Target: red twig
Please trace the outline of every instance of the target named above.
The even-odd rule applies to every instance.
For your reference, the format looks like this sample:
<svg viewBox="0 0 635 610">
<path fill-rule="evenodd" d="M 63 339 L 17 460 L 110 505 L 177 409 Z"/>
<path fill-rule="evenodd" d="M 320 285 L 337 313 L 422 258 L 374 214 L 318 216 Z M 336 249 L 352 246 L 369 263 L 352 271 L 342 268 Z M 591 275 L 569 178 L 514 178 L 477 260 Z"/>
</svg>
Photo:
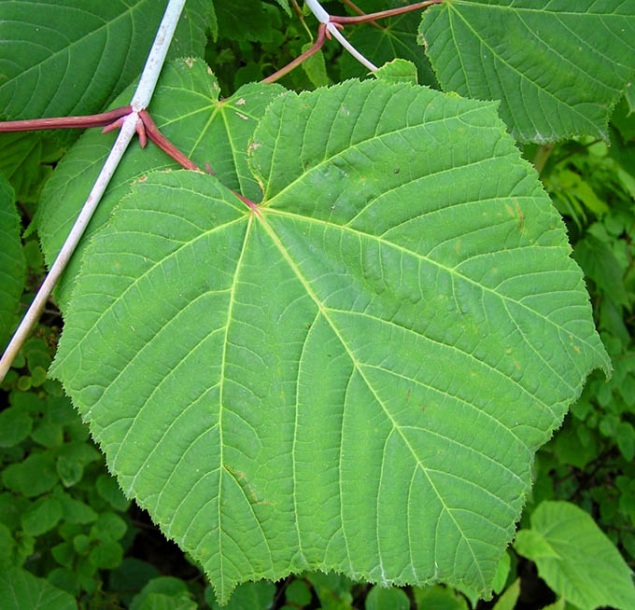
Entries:
<svg viewBox="0 0 635 610">
<path fill-rule="evenodd" d="M 144 109 L 138 113 L 148 138 L 185 169 L 196 170 L 201 171 L 196 164 L 195 164 L 183 153 L 162 134 L 148 112 Z"/>
<path fill-rule="evenodd" d="M 446 0 L 428 0 L 426 1 L 417 3 L 406 6 L 374 13 L 355 16 L 347 16 L 343 17 L 337 16 L 331 16 L 331 22 L 343 24 L 354 24 L 368 22 L 399 15 L 417 10 L 421 10 L 433 5 L 441 3 Z"/>
<path fill-rule="evenodd" d="M 0 132 L 14 132 L 53 129 L 74 128 L 88 128 L 93 127 L 106 126 L 126 116 L 132 112 L 131 106 L 125 106 L 106 112 L 92 115 L 55 118 L 34 119 L 0 122 Z"/>
<path fill-rule="evenodd" d="M 369 22 L 378 27 L 375 20 L 399 15 L 418 10 L 424 9 L 436 4 L 440 4 L 446 0 L 425 0 L 427 1 L 417 3 L 402 7 L 369 14 L 361 14 L 357 16 L 349 16 L 345 17 L 335 16 L 330 16 L 330 22 L 337 26 L 341 27 L 346 24 L 352 24 L 365 23 Z M 290 72 L 307 59 L 319 51 L 325 43 L 326 38 L 330 38 L 329 34 L 326 28 L 328 24 L 320 23 L 316 41 L 309 49 L 282 68 L 261 81 L 265 83 L 272 83 L 278 80 Z M 351 2 L 347 2 L 357 13 L 362 11 Z"/>
<path fill-rule="evenodd" d="M 283 77 L 294 69 L 304 61 L 319 51 L 322 47 L 326 39 L 326 24 L 321 23 L 319 27 L 316 42 L 306 51 L 279 70 L 262 80 L 263 83 L 272 83 Z"/>
</svg>

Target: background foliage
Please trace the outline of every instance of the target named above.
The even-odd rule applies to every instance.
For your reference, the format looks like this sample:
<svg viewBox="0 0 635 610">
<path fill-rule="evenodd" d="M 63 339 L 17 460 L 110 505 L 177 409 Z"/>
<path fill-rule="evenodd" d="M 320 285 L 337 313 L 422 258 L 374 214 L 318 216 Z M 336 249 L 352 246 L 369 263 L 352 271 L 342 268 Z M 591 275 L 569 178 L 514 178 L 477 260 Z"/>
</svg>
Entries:
<svg viewBox="0 0 635 610">
<path fill-rule="evenodd" d="M 631 568 L 635 565 L 635 479 L 632 472 L 635 453 L 635 353 L 633 342 L 635 195 L 635 119 L 627 100 L 613 110 L 609 130 L 590 129 L 589 135 L 557 144 L 527 145 L 522 153 L 539 168 L 543 183 L 566 221 L 577 262 L 585 272 L 596 320 L 615 372 L 608 383 L 601 373 L 593 376 L 561 429 L 539 453 L 535 466 L 535 482 L 517 540 L 499 569 L 495 599 L 478 607 L 522 608 L 614 605 L 632 593 L 610 577 L 624 568 L 617 551 Z M 124 498 L 59 383 L 46 378 L 62 323 L 53 304 L 2 386 L 4 401 L 0 415 L 0 570 L 0 599 L 31 596 L 28 607 L 85 607 L 178 608 L 216 607 L 216 602 L 197 565 L 161 538 L 143 512 Z M 215 73 L 225 96 L 267 75 L 309 46 L 315 23 L 312 17 L 298 15 L 287 2 L 243 1 L 240 14 L 224 2 L 188 4 L 191 14 L 174 55 L 203 54 Z M 388 589 L 356 583 L 335 574 L 310 573 L 275 584 L 262 582 L 238 588 L 229 608 L 467 608 L 474 600 L 446 587 Z M 70 136 L 54 134 L 1 134 L 0 139 L 0 197 L 17 202 L 18 217 L 5 204 L 0 227 L 0 245 L 5 231 L 20 221 L 26 230 L 39 208 L 39 194 L 57 160 L 65 153 Z M 88 80 L 84 85 L 64 88 L 64 97 L 36 90 L 22 97 L 0 84 L 0 105 L 10 118 L 101 110 L 137 73 L 145 55 L 134 52 L 138 65 L 103 65 L 109 78 Z M 397 55 L 415 62 L 420 83 L 435 84 L 436 79 L 416 42 L 419 16 L 407 15 L 372 26 L 358 26 L 350 39 L 378 64 Z M 299 90 L 311 89 L 360 73 L 360 68 L 332 44 L 283 80 L 282 85 Z M 22 289 L 21 306 L 26 306 L 45 269 L 35 236 L 28 233 L 10 267 L 2 263 L 0 307 L 4 293 Z M 114 39 L 136 32 L 151 39 L 162 10 L 161 3 L 139 2 L 127 28 L 111 16 Z M 28 2 L 5 3 L 6 16 L 29 23 L 38 14 Z M 561 534 L 568 543 L 572 537 L 558 527 L 561 520 L 565 528 L 574 523 L 579 540 L 569 554 L 558 545 Z M 4 342 L 19 312 L 1 310 L 0 334 Z M 606 564 L 594 564 L 591 578 L 583 559 L 605 554 Z M 62 106 L 33 106 L 36 100 L 56 99 Z M 335 14 L 351 10 L 336 2 L 325 5 Z M 385 1 L 362 4 L 367 11 L 384 8 Z M 527 129 L 547 130 L 527 117 Z M 583 72 L 597 74 L 590 59 Z M 109 3 L 108 11 L 118 11 L 124 4 Z M 23 67 L 9 66 L 19 74 L 29 75 Z M 79 101 L 72 101 L 69 91 L 79 91 Z M 94 53 L 96 73 L 102 55 Z M 208 23 L 207 32 L 191 24 Z M 131 27 L 137 17 L 144 27 Z M 70 43 L 73 57 L 82 56 Z M 93 94 L 92 83 L 104 87 Z M 443 33 L 449 24 L 437 24 Z M 518 137 L 528 139 L 526 129 Z"/>
</svg>

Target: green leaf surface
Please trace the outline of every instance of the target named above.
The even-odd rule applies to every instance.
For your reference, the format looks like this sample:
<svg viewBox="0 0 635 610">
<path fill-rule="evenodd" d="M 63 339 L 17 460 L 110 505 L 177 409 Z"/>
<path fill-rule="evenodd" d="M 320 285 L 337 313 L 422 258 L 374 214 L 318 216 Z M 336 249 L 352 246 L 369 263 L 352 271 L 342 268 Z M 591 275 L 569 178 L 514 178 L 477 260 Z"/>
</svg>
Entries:
<svg viewBox="0 0 635 610">
<path fill-rule="evenodd" d="M 16 199 L 22 202 L 36 202 L 43 184 L 50 174 L 52 169 L 50 164 L 59 158 L 60 153 L 52 138 L 48 138 L 37 132 L 0 133 L 0 172 L 11 184 L 16 194 Z"/>
<path fill-rule="evenodd" d="M 539 574 L 555 593 L 583 610 L 590 610 L 602 606 L 608 606 L 621 610 L 629 610 L 635 607 L 635 587 L 632 573 L 617 549 L 585 511 L 567 502 L 542 502 L 532 514 L 530 530 L 521 530 L 515 545 L 517 551 L 537 564 Z M 552 550 L 549 554 L 543 551 L 545 546 Z"/>
<path fill-rule="evenodd" d="M 26 277 L 26 263 L 21 243 L 21 223 L 15 204 L 13 190 L 6 180 L 0 175 L 0 347 L 4 347 L 17 321 L 17 312 Z"/>
<path fill-rule="evenodd" d="M 63 515 L 61 502 L 54 496 L 40 498 L 31 509 L 22 516 L 22 525 L 26 533 L 33 536 L 39 536 L 53 529 L 62 518 Z"/>
<path fill-rule="evenodd" d="M 166 0 L 115 0 L 88 3 L 84 0 L 8 0 L 0 3 L 0 106 L 3 115 L 13 119 L 20 119 L 96 113 L 140 74 L 167 4 Z M 177 30 L 172 50 L 179 55 L 202 54 L 205 42 L 205 17 L 209 9 L 207 0 L 190 0 Z"/>
<path fill-rule="evenodd" d="M 260 200 L 262 191 L 247 166 L 247 148 L 238 144 L 248 140 L 268 104 L 284 90 L 278 85 L 245 85 L 229 98 L 219 100 L 220 90 L 204 61 L 185 59 L 165 65 L 149 110 L 163 134 L 205 171 L 214 175 L 226 185 L 253 200 Z M 37 219 L 38 229 L 47 261 L 51 263 L 65 240 L 114 142 L 115 135 L 102 135 L 97 129 L 86 133 L 63 159 L 44 190 Z M 144 150 L 134 143 L 126 154 L 125 161 L 118 169 L 105 198 L 101 202 L 84 239 L 85 245 L 93 232 L 106 222 L 114 206 L 126 194 L 132 183 L 143 181 L 149 171 L 179 167 L 164 152 L 150 144 Z M 75 276 L 83 248 L 81 244 L 65 275 L 69 279 Z M 64 281 L 60 288 L 59 299 L 64 303 L 67 285 Z"/>
<path fill-rule="evenodd" d="M 33 420 L 24 410 L 14 407 L 8 407 L 0 412 L 0 448 L 12 447 L 18 444 L 28 437 L 32 429 Z"/>
<path fill-rule="evenodd" d="M 34 576 L 25 570 L 13 567 L 0 571 L 0 594 L 3 610 L 77 610 L 77 604 L 70 594 L 53 586 L 43 579 Z"/>
<path fill-rule="evenodd" d="M 520 589 L 521 581 L 519 577 L 510 585 L 500 597 L 496 603 L 493 610 L 513 610 L 517 607 L 517 603 L 520 596 Z"/>
<path fill-rule="evenodd" d="M 420 29 L 420 36 L 443 90 L 478 99 L 501 100 L 500 112 L 515 137 L 522 141 L 549 142 L 570 136 L 585 134 L 608 139 L 607 124 L 611 111 L 635 76 L 635 3 L 617 0 L 492 0 L 450 0 L 425 11 Z"/>
<path fill-rule="evenodd" d="M 334 88 L 276 97 L 250 140 L 233 142 L 239 151 L 249 149 L 252 170 L 265 195 L 258 207 L 249 207 L 213 176 L 194 172 L 156 172 L 136 184 L 87 247 L 54 368 L 105 453 L 125 492 L 136 497 L 166 532 L 203 565 L 222 601 L 237 583 L 308 570 L 331 570 L 385 584 L 447 582 L 478 593 L 487 593 L 528 491 L 534 451 L 552 435 L 591 368 L 610 365 L 593 326 L 581 272 L 572 260 L 563 225 L 529 165 L 523 161 L 491 103 L 474 102 L 415 86 L 350 81 Z"/>
<path fill-rule="evenodd" d="M 399 58 L 385 64 L 376 70 L 373 74 L 376 78 L 387 82 L 417 84 L 417 73 L 416 66 L 410 61 Z"/>
<path fill-rule="evenodd" d="M 4 469 L 2 473 L 2 481 L 5 487 L 16 493 L 22 494 L 27 497 L 35 497 L 44 493 L 52 489 L 57 482 L 58 478 L 55 468 L 53 455 L 50 451 L 43 453 L 31 453 L 24 461 L 11 464 Z"/>
</svg>

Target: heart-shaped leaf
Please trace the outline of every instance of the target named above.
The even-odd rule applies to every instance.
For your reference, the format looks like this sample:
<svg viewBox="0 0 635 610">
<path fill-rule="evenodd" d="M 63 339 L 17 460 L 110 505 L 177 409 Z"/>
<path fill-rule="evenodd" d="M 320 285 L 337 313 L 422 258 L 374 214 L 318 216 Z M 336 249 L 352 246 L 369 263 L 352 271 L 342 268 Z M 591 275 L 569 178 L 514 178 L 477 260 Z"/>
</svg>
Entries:
<svg viewBox="0 0 635 610">
<path fill-rule="evenodd" d="M 386 584 L 446 582 L 477 593 L 488 592 L 500 556 L 511 538 L 530 484 L 533 454 L 559 424 L 591 368 L 610 365 L 595 330 L 581 272 L 571 258 L 563 223 L 497 115 L 495 104 L 470 101 L 412 85 L 349 81 L 334 88 L 277 97 L 268 107 L 249 145 L 251 168 L 264 193 L 261 203 L 247 205 L 213 176 L 192 172 L 156 172 L 136 184 L 87 246 L 53 373 L 62 379 L 125 490 L 147 508 L 166 533 L 201 562 L 223 601 L 237 583 L 307 570 L 332 570 Z"/>
</svg>

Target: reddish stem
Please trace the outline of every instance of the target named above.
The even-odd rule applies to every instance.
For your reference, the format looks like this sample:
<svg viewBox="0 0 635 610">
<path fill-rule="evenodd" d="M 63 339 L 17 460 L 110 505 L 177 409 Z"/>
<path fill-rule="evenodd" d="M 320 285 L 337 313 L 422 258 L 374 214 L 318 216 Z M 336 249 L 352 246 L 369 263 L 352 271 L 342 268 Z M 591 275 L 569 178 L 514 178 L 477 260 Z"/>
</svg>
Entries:
<svg viewBox="0 0 635 610">
<path fill-rule="evenodd" d="M 185 169 L 196 170 L 201 171 L 194 163 L 162 134 L 151 117 L 145 109 L 138 112 L 147 136 L 147 137 Z"/>
<path fill-rule="evenodd" d="M 190 159 L 170 142 L 160 131 L 148 112 L 145 109 L 138 112 L 141 123 L 148 138 L 184 168 L 190 170 L 202 171 Z M 251 209 L 259 215 L 260 214 L 256 203 L 246 198 L 239 193 L 229 189 L 232 193 Z"/>
<path fill-rule="evenodd" d="M 446 0 L 428 0 L 426 1 L 417 3 L 406 6 L 374 13 L 361 15 L 355 17 L 351 16 L 342 17 L 338 16 L 331 16 L 330 21 L 334 23 L 347 24 L 354 24 L 367 22 L 399 15 L 417 10 L 425 9 L 430 6 L 444 2 Z"/>
<path fill-rule="evenodd" d="M 125 106 L 106 112 L 92 115 L 55 118 L 34 119 L 0 122 L 0 132 L 13 132 L 39 130 L 67 128 L 86 128 L 104 126 L 108 125 L 128 115 L 133 109 L 129 106 Z"/>
<path fill-rule="evenodd" d="M 326 37 L 326 24 L 321 23 L 319 27 L 316 42 L 306 51 L 279 70 L 262 80 L 263 83 L 272 83 L 278 80 L 290 72 L 307 59 L 319 51 L 324 44 Z"/>
<path fill-rule="evenodd" d="M 370 14 L 364 14 L 354 17 L 331 16 L 329 22 L 341 27 L 345 24 L 355 24 L 369 22 L 378 27 L 373 21 L 399 15 L 418 10 L 421 10 L 436 4 L 440 4 L 446 0 L 427 0 L 425 1 L 394 9 L 387 10 Z M 326 38 L 330 37 L 325 24 L 321 23 L 318 29 L 318 35 L 316 41 L 311 48 L 282 68 L 261 81 L 264 83 L 273 83 L 290 72 L 307 59 L 319 51 L 324 44 Z M 352 2 L 348 3 L 354 10 L 361 11 Z"/>
</svg>

